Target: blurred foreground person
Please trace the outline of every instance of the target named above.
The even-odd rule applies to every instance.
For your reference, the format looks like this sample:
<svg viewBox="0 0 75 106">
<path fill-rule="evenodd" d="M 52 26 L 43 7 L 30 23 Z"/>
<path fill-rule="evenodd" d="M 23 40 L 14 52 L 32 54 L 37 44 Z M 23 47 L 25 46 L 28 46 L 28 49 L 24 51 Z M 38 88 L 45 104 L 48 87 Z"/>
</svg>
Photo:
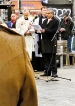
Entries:
<svg viewBox="0 0 75 106">
<path fill-rule="evenodd" d="M 38 106 L 37 99 L 37 93 L 35 81 L 34 76 L 33 70 L 31 65 L 29 59 L 28 55 L 25 49 L 25 44 L 24 37 L 10 29 L 9 29 L 4 26 L 0 25 L 0 106 Z"/>
</svg>

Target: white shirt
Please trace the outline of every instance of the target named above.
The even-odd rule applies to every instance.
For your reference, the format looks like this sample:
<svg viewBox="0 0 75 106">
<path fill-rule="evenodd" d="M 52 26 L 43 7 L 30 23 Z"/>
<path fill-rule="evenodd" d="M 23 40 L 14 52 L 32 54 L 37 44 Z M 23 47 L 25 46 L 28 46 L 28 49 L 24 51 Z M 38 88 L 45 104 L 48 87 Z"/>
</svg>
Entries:
<svg viewBox="0 0 75 106">
<path fill-rule="evenodd" d="M 50 19 L 52 18 L 48 19 L 47 24 L 53 19 Z"/>
</svg>

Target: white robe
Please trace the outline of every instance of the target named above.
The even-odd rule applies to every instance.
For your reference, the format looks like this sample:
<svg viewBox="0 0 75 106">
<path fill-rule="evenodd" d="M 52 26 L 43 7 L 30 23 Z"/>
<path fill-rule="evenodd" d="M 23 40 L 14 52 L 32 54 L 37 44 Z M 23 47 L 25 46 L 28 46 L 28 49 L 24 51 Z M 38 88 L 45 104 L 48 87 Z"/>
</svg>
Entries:
<svg viewBox="0 0 75 106">
<path fill-rule="evenodd" d="M 16 29 L 18 33 L 24 36 L 24 34 L 28 29 L 29 26 L 33 19 L 34 18 L 28 17 L 28 20 L 26 20 L 25 21 L 24 16 L 23 16 L 19 18 L 16 23 Z M 32 58 L 33 44 L 34 40 L 33 41 L 33 36 L 25 36 L 26 48 L 27 52 L 28 51 L 30 58 Z M 33 35 L 33 34 L 32 33 L 32 35 Z"/>
</svg>

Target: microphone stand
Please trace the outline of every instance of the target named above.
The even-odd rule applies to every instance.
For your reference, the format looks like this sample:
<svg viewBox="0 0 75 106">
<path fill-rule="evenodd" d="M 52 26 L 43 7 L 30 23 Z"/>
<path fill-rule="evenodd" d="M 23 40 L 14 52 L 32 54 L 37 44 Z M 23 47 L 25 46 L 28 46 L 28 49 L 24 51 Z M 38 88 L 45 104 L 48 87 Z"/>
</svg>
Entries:
<svg viewBox="0 0 75 106">
<path fill-rule="evenodd" d="M 47 77 L 48 81 L 47 79 L 46 82 L 53 81 L 59 81 L 54 78 L 59 78 L 71 81 L 71 79 L 61 77 L 55 76 L 57 77 L 53 77 L 50 79 L 48 79 L 48 74 Z M 60 29 L 62 24 L 63 24 L 64 20 L 63 20 L 61 24 L 59 25 L 57 30 L 52 39 L 51 38 L 51 43 L 53 40 L 57 40 L 56 37 Z M 53 57 L 53 53 L 52 56 L 48 69 L 47 72 L 48 73 L 50 65 L 51 65 L 52 59 Z M 55 44 L 54 43 L 54 45 L 55 45 Z M 54 51 L 54 48 L 53 49 Z"/>
</svg>

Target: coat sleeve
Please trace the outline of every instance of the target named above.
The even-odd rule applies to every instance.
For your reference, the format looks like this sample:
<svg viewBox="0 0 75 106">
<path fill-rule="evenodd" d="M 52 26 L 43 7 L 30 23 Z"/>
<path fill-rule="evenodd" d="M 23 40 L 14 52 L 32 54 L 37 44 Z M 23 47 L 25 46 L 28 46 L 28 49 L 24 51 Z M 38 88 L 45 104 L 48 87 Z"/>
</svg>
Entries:
<svg viewBox="0 0 75 106">
<path fill-rule="evenodd" d="M 19 18 L 16 22 L 16 31 L 20 34 L 24 36 L 25 31 L 21 29 L 21 20 Z"/>
<path fill-rule="evenodd" d="M 48 33 L 52 34 L 50 33 L 55 33 L 58 27 L 59 22 L 58 21 L 57 19 L 56 21 L 52 28 L 51 29 L 47 28 L 45 29 L 45 33 L 50 34 Z"/>
<path fill-rule="evenodd" d="M 21 97 L 20 101 L 21 99 L 20 105 L 17 106 L 38 106 L 37 94 L 36 85 L 34 77 L 34 74 L 33 69 L 30 62 L 28 54 L 26 52 L 25 62 L 26 76 L 24 82 L 23 88 L 22 89 L 20 99 Z"/>
</svg>

